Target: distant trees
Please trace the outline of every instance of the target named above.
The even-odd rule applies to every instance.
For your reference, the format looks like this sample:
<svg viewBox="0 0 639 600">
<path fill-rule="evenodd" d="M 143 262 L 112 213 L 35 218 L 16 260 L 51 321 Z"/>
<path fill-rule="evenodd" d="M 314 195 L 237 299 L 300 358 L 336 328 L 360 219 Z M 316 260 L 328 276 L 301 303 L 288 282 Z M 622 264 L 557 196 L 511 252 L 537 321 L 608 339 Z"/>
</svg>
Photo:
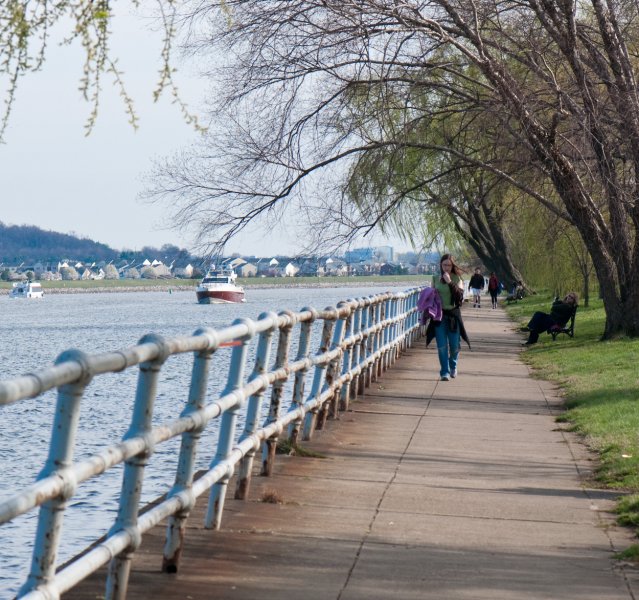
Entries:
<svg viewBox="0 0 639 600">
<path fill-rule="evenodd" d="M 60 269 L 60 273 L 62 280 L 67 281 L 74 281 L 79 279 L 79 275 L 77 271 L 74 267 L 63 267 Z"/>
<path fill-rule="evenodd" d="M 64 257 L 70 257 L 85 262 L 117 260 L 118 252 L 105 244 L 99 243 L 86 238 L 78 238 L 71 235 L 50 231 L 46 231 L 37 227 L 24 225 L 18 226 L 8 226 L 0 221 L 0 262 L 13 263 L 38 261 L 49 262 L 56 262 Z"/>
<path fill-rule="evenodd" d="M 105 279 L 107 279 L 114 280 L 119 279 L 119 275 L 118 271 L 114 265 L 112 264 L 107 264 L 104 268 L 105 275 Z"/>
</svg>

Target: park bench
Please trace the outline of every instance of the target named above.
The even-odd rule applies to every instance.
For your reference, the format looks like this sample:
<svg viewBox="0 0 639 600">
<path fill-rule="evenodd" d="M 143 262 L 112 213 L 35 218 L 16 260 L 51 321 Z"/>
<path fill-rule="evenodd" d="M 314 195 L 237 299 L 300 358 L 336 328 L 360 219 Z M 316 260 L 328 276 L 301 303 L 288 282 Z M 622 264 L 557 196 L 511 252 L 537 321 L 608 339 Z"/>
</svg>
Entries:
<svg viewBox="0 0 639 600">
<path fill-rule="evenodd" d="M 507 304 L 510 304 L 512 302 L 516 302 L 519 300 L 523 299 L 525 295 L 524 289 L 522 287 L 518 287 L 515 291 L 507 296 L 506 299 Z"/>
<path fill-rule="evenodd" d="M 564 334 L 570 337 L 574 337 L 574 326 L 577 307 L 578 306 L 574 306 L 569 320 L 566 325 L 562 326 L 558 325 L 554 325 L 550 327 L 547 331 L 552 337 L 554 342 L 559 334 Z"/>
</svg>

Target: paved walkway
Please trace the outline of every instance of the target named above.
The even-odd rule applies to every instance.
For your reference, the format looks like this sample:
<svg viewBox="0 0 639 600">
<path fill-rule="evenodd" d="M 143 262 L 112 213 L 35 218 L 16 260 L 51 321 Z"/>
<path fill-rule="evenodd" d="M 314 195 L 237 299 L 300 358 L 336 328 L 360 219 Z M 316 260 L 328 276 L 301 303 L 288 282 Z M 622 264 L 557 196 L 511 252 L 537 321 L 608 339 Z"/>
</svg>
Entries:
<svg viewBox="0 0 639 600">
<path fill-rule="evenodd" d="M 501 310 L 465 308 L 464 313 L 474 352 L 463 351 L 457 380 L 439 383 L 436 350 L 419 342 L 337 421 L 329 423 L 308 446 L 326 458 L 279 457 L 273 478 L 255 477 L 249 501 L 227 500 L 221 531 L 202 530 L 202 498 L 189 525 L 181 570 L 176 576 L 159 573 L 163 528 L 148 534 L 134 564 L 128 598 L 363 600 L 381 599 L 566 600 L 625 600 L 639 598 L 639 579 L 636 569 L 613 560 L 613 553 L 635 541 L 627 530 L 616 527 L 609 511 L 616 495 L 587 487 L 593 457 L 553 419 L 562 406 L 551 386 L 533 378 L 518 358 L 521 338 Z M 103 595 L 101 575 L 64 598 L 94 598 Z M 271 504 L 258 501 L 266 489 L 274 491 L 283 503 Z"/>
</svg>

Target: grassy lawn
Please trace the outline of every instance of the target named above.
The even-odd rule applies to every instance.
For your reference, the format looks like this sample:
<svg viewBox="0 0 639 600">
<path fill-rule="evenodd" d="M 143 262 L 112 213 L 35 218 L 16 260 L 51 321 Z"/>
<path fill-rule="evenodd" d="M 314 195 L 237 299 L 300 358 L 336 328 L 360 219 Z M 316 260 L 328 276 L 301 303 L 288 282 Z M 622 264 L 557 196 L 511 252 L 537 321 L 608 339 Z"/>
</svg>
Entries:
<svg viewBox="0 0 639 600">
<path fill-rule="evenodd" d="M 604 329 L 605 316 L 601 300 L 591 298 L 589 307 L 579 306 L 575 323 L 575 337 L 560 336 L 554 343 L 549 335 L 542 335 L 539 343 L 522 353 L 522 357 L 534 370 L 536 376 L 557 382 L 565 393 L 567 411 L 559 420 L 569 423 L 572 430 L 582 435 L 587 445 L 598 453 L 601 461 L 593 483 L 604 488 L 630 492 L 619 502 L 618 511 L 620 523 L 639 527 L 639 339 L 620 339 L 602 342 L 600 337 Z M 536 309 L 548 312 L 552 300 L 549 294 L 541 293 L 511 305 L 506 309 L 514 320 L 524 325 Z"/>
</svg>

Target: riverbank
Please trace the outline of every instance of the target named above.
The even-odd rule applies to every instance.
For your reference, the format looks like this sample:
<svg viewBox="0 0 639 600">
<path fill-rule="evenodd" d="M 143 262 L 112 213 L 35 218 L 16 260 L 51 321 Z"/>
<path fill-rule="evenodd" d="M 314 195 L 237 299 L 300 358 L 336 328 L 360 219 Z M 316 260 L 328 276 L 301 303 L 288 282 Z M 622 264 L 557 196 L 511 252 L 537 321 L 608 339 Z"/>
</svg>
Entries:
<svg viewBox="0 0 639 600">
<path fill-rule="evenodd" d="M 385 286 L 394 287 L 402 286 L 411 287 L 430 284 L 430 276 L 421 275 L 419 276 L 389 276 L 310 278 L 252 278 L 238 279 L 238 284 L 243 286 L 247 289 L 271 289 L 302 288 L 307 289 L 341 287 L 370 287 L 379 285 L 382 290 Z M 51 294 L 110 293 L 159 291 L 169 293 L 178 292 L 193 292 L 200 280 L 176 280 L 145 281 L 137 280 L 68 281 L 41 282 L 45 295 Z M 11 287 L 11 283 L 1 282 L 0 287 L 0 296 L 9 294 Z"/>
<path fill-rule="evenodd" d="M 577 313 L 574 338 L 562 336 L 553 342 L 549 335 L 542 335 L 538 343 L 527 348 L 521 356 L 539 378 L 554 382 L 561 389 L 565 399 L 566 412 L 557 420 L 569 423 L 572 431 L 582 435 L 584 442 L 600 457 L 592 485 L 606 489 L 618 490 L 622 499 L 617 508 L 619 523 L 635 527 L 639 533 L 639 432 L 639 380 L 637 376 L 637 364 L 639 360 L 639 339 L 623 338 L 601 341 L 605 323 L 605 313 L 601 299 L 591 298 L 588 306 L 580 306 Z M 540 293 L 510 305 L 506 310 L 517 323 L 524 325 L 535 311 L 547 311 L 553 299 L 550 294 Z M 626 558 L 639 558 L 639 544 L 627 550 Z"/>
</svg>

